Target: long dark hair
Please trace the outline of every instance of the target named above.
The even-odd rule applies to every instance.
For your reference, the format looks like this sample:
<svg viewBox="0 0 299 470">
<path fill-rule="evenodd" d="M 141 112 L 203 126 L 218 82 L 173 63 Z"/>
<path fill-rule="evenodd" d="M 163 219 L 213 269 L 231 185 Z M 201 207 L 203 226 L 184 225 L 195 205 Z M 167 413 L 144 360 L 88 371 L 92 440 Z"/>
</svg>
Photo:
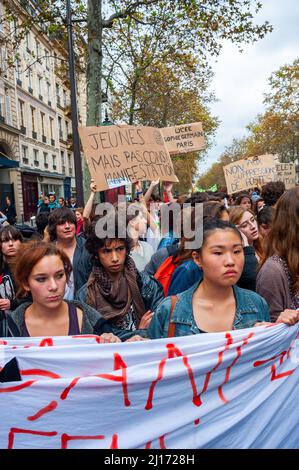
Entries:
<svg viewBox="0 0 299 470">
<path fill-rule="evenodd" d="M 293 282 L 292 287 L 296 292 L 299 291 L 299 188 L 297 187 L 286 191 L 279 199 L 277 203 L 271 231 L 268 236 L 265 244 L 264 255 L 261 266 L 263 265 L 268 258 L 275 254 L 285 260 L 288 266 Z"/>
</svg>

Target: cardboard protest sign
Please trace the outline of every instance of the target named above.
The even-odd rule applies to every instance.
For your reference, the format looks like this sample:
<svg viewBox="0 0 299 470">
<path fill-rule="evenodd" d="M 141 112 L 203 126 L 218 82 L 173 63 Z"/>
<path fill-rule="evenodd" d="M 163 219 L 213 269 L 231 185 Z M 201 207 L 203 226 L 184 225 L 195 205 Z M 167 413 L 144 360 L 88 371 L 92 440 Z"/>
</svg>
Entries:
<svg viewBox="0 0 299 470">
<path fill-rule="evenodd" d="M 199 121 L 198 123 L 194 123 L 177 126 L 169 127 L 160 129 L 164 138 L 165 144 L 170 154 L 177 155 L 200 150 L 204 149 L 206 145 L 203 130 L 202 125 Z"/>
<path fill-rule="evenodd" d="M 125 185 L 138 180 L 155 180 L 159 179 L 172 182 L 179 182 L 175 175 L 171 159 L 164 143 L 160 130 L 152 127 L 122 125 L 120 126 L 111 126 L 89 127 L 79 128 L 79 132 L 86 160 L 92 177 L 95 181 L 99 190 L 104 190 Z"/>
<path fill-rule="evenodd" d="M 227 192 L 231 194 L 251 188 L 257 185 L 257 184 L 262 185 L 275 180 L 276 176 L 276 164 L 274 155 L 270 154 L 266 154 L 260 156 L 239 160 L 225 166 L 223 168 L 225 178 L 227 187 Z"/>
<path fill-rule="evenodd" d="M 295 164 L 291 163 L 276 163 L 276 181 L 280 181 L 284 182 L 286 189 L 287 190 L 292 188 L 296 186 L 296 173 Z"/>
</svg>

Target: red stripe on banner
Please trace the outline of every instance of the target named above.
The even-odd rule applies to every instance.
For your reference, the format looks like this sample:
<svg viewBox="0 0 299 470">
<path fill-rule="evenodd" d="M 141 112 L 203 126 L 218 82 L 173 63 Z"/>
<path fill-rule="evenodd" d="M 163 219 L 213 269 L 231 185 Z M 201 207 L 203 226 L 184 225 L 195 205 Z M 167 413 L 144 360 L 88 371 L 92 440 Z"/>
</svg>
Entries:
<svg viewBox="0 0 299 470">
<path fill-rule="evenodd" d="M 271 367 L 271 381 L 272 381 L 286 377 L 292 375 L 293 373 L 296 369 L 289 370 L 278 374 L 276 374 L 276 366 L 273 364 Z"/>
<path fill-rule="evenodd" d="M 198 418 L 194 420 L 194 423 L 196 426 L 200 424 L 200 419 Z"/>
<path fill-rule="evenodd" d="M 167 360 L 172 359 L 176 357 L 183 357 L 183 363 L 187 370 L 193 393 L 193 403 L 197 406 L 201 405 L 200 395 L 197 395 L 197 390 L 194 378 L 193 370 L 189 364 L 187 356 L 183 355 L 183 353 L 172 343 L 166 345 L 168 355 L 166 359 L 161 360 L 158 367 L 158 373 L 157 378 L 152 383 L 150 387 L 149 393 L 146 405 L 145 404 L 145 409 L 148 410 L 152 409 L 153 405 L 153 397 L 155 388 L 158 382 L 163 379 L 164 368 Z"/>
<path fill-rule="evenodd" d="M 61 449 L 67 449 L 68 445 L 69 442 L 75 440 L 101 440 L 105 439 L 105 436 L 104 435 L 92 436 L 87 436 L 89 435 L 83 436 L 84 435 L 78 436 L 71 436 L 65 433 L 61 435 Z"/>
<path fill-rule="evenodd" d="M 30 375 L 38 375 L 55 379 L 60 379 L 61 377 L 61 376 L 50 371 L 39 369 L 28 369 L 24 370 L 21 370 L 21 375 L 27 376 Z"/>
<path fill-rule="evenodd" d="M 96 377 L 118 382 L 121 382 L 122 384 L 124 398 L 124 402 L 125 406 L 130 406 L 131 404 L 128 395 L 127 371 L 127 366 L 120 355 L 121 354 L 115 353 L 114 356 L 114 370 L 120 370 L 121 368 L 122 373 L 121 377 L 113 375 L 114 374 L 97 374 Z"/>
<path fill-rule="evenodd" d="M 32 380 L 32 381 L 23 382 L 22 384 L 10 387 L 0 388 L 0 393 L 15 392 L 31 386 L 32 385 L 36 382 L 36 380 Z"/>
<path fill-rule="evenodd" d="M 258 367 L 266 363 L 274 360 L 280 357 L 282 353 L 283 355 L 287 352 L 285 351 L 283 351 L 283 352 L 272 357 L 268 359 L 260 361 L 257 361 L 253 363 L 253 367 Z"/>
<path fill-rule="evenodd" d="M 224 383 L 220 386 L 218 388 L 218 394 L 220 398 L 223 402 L 227 404 L 229 402 L 225 397 L 223 393 L 222 387 L 229 381 L 230 373 L 232 368 L 236 363 L 241 356 L 242 352 L 241 349 L 242 347 L 247 345 L 249 341 L 254 335 L 254 333 L 253 332 L 248 335 L 248 337 L 243 340 L 242 345 L 238 346 L 236 349 L 237 355 L 230 366 L 226 369 L 226 373 Z"/>
<path fill-rule="evenodd" d="M 72 388 L 74 388 L 78 382 L 80 378 L 81 377 L 78 377 L 74 378 L 68 387 L 62 392 L 61 397 L 60 395 L 61 400 L 65 400 L 67 397 Z"/>
<path fill-rule="evenodd" d="M 30 421 L 34 421 L 38 419 L 45 414 L 51 412 L 57 408 L 58 404 L 56 401 L 52 401 L 52 402 L 40 410 L 34 415 L 31 416 L 27 418 Z"/>
<path fill-rule="evenodd" d="M 11 428 L 9 433 L 8 444 L 8 449 L 12 449 L 13 447 L 15 434 L 27 434 L 41 436 L 49 437 L 56 436 L 58 433 L 55 431 L 51 432 L 47 432 L 31 430 L 16 428 Z"/>
<path fill-rule="evenodd" d="M 118 449 L 118 438 L 117 434 L 115 434 L 112 436 L 112 440 L 111 444 L 110 449 Z"/>
<path fill-rule="evenodd" d="M 206 376 L 203 388 L 199 396 L 200 396 L 208 390 L 208 388 L 211 376 L 212 376 L 213 372 L 215 372 L 222 363 L 223 361 L 223 356 L 224 352 L 228 350 L 231 345 L 233 344 L 233 340 L 231 334 L 226 332 L 225 336 L 226 340 L 226 344 L 224 350 L 219 352 L 218 355 L 218 361 L 216 365 L 211 371 L 206 374 Z"/>
<path fill-rule="evenodd" d="M 8 344 L 7 341 L 3 340 L 0 340 L 0 345 L 7 345 Z"/>
<path fill-rule="evenodd" d="M 161 436 L 159 439 L 160 449 L 166 449 L 165 442 L 165 435 Z"/>
<path fill-rule="evenodd" d="M 42 347 L 48 346 L 51 347 L 54 345 L 53 340 L 53 338 L 45 338 L 40 342 L 39 346 Z"/>
</svg>

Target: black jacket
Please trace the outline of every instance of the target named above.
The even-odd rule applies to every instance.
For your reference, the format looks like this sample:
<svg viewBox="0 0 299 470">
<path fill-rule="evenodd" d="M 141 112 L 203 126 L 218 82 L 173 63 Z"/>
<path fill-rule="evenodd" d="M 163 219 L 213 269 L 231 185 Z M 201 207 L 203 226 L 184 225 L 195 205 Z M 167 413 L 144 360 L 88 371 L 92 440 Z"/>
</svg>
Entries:
<svg viewBox="0 0 299 470">
<path fill-rule="evenodd" d="M 7 220 L 10 224 L 14 224 L 16 221 L 16 210 L 14 206 L 14 205 L 11 204 L 10 206 L 6 206 L 4 210 L 5 211 L 3 211 L 7 218 Z"/>
<path fill-rule="evenodd" d="M 79 290 L 87 281 L 91 272 L 92 267 L 91 256 L 85 248 L 85 244 L 86 240 L 80 236 L 76 238 L 77 245 L 74 253 L 73 262 L 74 284 L 74 289 L 75 295 Z"/>
</svg>

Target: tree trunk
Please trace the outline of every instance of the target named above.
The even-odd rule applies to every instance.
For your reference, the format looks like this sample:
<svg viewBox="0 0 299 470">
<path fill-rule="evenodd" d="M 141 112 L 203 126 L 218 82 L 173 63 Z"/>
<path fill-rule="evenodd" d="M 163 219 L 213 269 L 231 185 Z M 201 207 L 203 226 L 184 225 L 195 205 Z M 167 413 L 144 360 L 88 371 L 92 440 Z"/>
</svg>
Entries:
<svg viewBox="0 0 299 470">
<path fill-rule="evenodd" d="M 87 17 L 88 39 L 87 76 L 86 74 L 87 88 L 87 126 L 96 126 L 101 125 L 102 121 L 102 64 L 103 60 L 102 53 L 102 0 L 88 0 L 88 13 Z M 90 174 L 86 163 L 84 160 L 84 174 L 83 178 L 84 182 L 84 197 L 86 201 L 90 193 Z"/>
<path fill-rule="evenodd" d="M 87 74 L 87 126 L 96 125 L 100 125 L 102 121 L 101 111 L 102 105 L 102 43 L 102 0 L 88 0 L 88 20 L 87 24 L 88 28 L 88 51 Z"/>
</svg>

